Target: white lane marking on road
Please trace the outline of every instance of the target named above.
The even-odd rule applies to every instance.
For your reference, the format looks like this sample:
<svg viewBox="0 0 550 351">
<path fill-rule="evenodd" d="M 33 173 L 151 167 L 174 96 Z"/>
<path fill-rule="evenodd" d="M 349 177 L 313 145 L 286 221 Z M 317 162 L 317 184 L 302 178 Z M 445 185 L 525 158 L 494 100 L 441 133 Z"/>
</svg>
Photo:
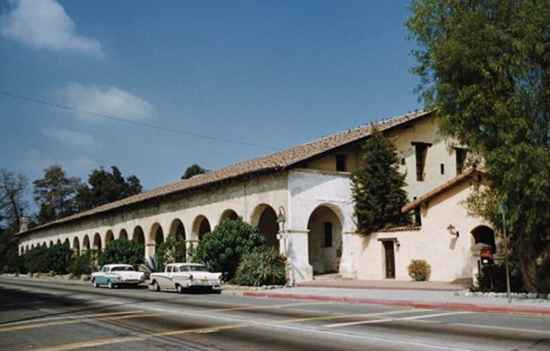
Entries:
<svg viewBox="0 0 550 351">
<path fill-rule="evenodd" d="M 1 331 L 8 327 L 22 325 L 31 325 L 37 323 L 47 322 L 52 321 L 69 320 L 78 319 L 86 319 L 104 317 L 112 316 L 129 315 L 142 313 L 144 311 L 128 311 L 126 312 L 115 312 L 105 313 L 91 314 L 66 316 L 50 317 L 39 318 L 30 320 L 13 322 L 5 323 L 0 324 L 0 331 Z M 54 312 L 48 312 L 49 313 L 56 313 Z M 71 313 L 70 311 L 66 313 Z"/>
<path fill-rule="evenodd" d="M 336 328 L 350 326 L 369 324 L 375 324 L 391 322 L 400 321 L 423 320 L 423 319 L 434 318 L 453 315 L 469 314 L 474 312 L 462 311 L 456 312 L 450 312 L 430 314 L 414 316 L 398 318 L 392 318 L 373 320 L 360 321 L 340 323 L 330 324 L 323 326 L 329 328 Z"/>
<path fill-rule="evenodd" d="M 136 342 L 143 341 L 156 337 L 175 336 L 189 334 L 200 334 L 215 333 L 220 331 L 244 328 L 257 327 L 266 328 L 270 330 L 274 329 L 282 329 L 289 330 L 303 334 L 317 334 L 334 337 L 342 339 L 355 339 L 361 341 L 377 342 L 384 344 L 391 344 L 412 346 L 426 348 L 432 350 L 459 351 L 471 351 L 474 349 L 451 347 L 407 339 L 399 339 L 399 336 L 395 335 L 388 337 L 373 335 L 358 334 L 325 330 L 320 330 L 313 327 L 309 327 L 287 324 L 304 320 L 302 319 L 289 319 L 291 320 L 271 321 L 264 321 L 244 320 L 240 323 L 208 327 L 174 330 L 151 333 L 144 333 L 123 337 L 118 337 L 84 341 L 75 343 L 58 345 L 38 349 L 35 351 L 67 351 L 113 344 L 118 343 Z M 239 319 L 231 318 L 222 318 L 225 319 L 232 319 L 235 321 L 240 321 Z M 312 317 L 312 319 L 320 317 Z M 329 318 L 332 316 L 325 316 Z"/>
</svg>

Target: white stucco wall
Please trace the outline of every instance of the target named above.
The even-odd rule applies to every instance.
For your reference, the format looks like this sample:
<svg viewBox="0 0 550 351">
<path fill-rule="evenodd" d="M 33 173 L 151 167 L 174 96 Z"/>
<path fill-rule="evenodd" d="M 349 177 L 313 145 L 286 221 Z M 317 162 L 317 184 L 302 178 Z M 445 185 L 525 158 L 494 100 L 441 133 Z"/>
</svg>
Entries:
<svg viewBox="0 0 550 351">
<path fill-rule="evenodd" d="M 297 169 L 289 172 L 288 180 L 289 198 L 289 215 L 287 227 L 289 242 L 289 257 L 294 267 L 296 280 L 312 280 L 313 272 L 308 252 L 308 238 L 309 234 L 308 225 L 311 214 L 320 206 L 325 206 L 331 209 L 340 220 L 342 231 L 342 255 L 340 263 L 340 272 L 347 276 L 352 274 L 351 257 L 345 244 L 348 236 L 356 230 L 353 220 L 353 204 L 351 194 L 350 176 L 346 173 L 306 169 Z"/>
<path fill-rule="evenodd" d="M 418 230 L 374 233 L 367 238 L 356 235 L 354 239 L 354 244 L 359 253 L 356 263 L 358 279 L 385 279 L 385 265 L 383 244 L 380 239 L 396 238 L 400 244 L 399 248 L 395 247 L 396 280 L 411 280 L 408 274 L 407 268 L 412 259 L 424 259 L 430 264 L 432 272 L 430 280 L 437 281 L 452 281 L 459 279 L 473 277 L 473 268 L 474 259 L 471 250 L 474 240 L 470 233 L 476 226 L 486 224 L 483 220 L 467 213 L 464 202 L 472 191 L 473 186 L 464 183 L 434 198 L 422 209 L 422 227 Z M 451 236 L 446 228 L 452 224 L 459 233 L 459 237 Z"/>
</svg>

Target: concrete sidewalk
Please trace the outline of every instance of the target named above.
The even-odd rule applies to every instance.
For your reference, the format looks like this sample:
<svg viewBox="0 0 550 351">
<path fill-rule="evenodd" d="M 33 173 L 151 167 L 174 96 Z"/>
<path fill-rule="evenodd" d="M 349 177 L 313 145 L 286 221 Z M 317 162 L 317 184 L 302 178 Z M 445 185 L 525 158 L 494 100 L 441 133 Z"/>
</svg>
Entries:
<svg viewBox="0 0 550 351">
<path fill-rule="evenodd" d="M 306 287 L 295 287 L 260 291 L 243 291 L 241 295 L 252 297 L 291 299 L 348 303 L 357 304 L 373 304 L 408 307 L 467 311 L 476 312 L 532 314 L 550 315 L 550 300 L 534 299 L 513 299 L 511 304 L 504 298 L 477 296 L 464 296 L 461 292 L 453 291 L 387 289 L 357 289 Z"/>
<path fill-rule="evenodd" d="M 467 289 L 472 283 L 455 283 L 431 281 L 409 281 L 387 280 L 367 280 L 345 279 L 318 279 L 316 280 L 298 283 L 296 287 L 312 287 L 333 288 L 356 289 L 371 289 L 394 290 L 412 290 L 435 291 L 461 291 Z"/>
</svg>

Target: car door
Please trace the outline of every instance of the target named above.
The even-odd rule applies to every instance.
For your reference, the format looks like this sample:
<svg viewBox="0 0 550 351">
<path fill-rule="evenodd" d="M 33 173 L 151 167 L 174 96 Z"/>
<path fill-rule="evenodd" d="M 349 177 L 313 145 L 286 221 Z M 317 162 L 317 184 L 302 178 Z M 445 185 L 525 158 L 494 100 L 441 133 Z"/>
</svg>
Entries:
<svg viewBox="0 0 550 351">
<path fill-rule="evenodd" d="M 173 288 L 171 281 L 171 278 L 173 270 L 173 266 L 167 266 L 164 273 L 163 272 L 160 281 L 159 279 L 159 284 L 162 289 L 169 289 Z"/>
</svg>

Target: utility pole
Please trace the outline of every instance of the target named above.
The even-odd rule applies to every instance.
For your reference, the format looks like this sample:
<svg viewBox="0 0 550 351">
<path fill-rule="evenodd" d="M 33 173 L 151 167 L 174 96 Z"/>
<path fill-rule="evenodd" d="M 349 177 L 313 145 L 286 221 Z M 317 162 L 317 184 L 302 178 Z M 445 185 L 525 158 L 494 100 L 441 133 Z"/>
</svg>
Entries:
<svg viewBox="0 0 550 351">
<path fill-rule="evenodd" d="M 501 213 L 502 217 L 503 235 L 504 242 L 505 258 L 506 281 L 507 289 L 507 295 L 508 303 L 510 304 L 512 303 L 511 294 L 510 267 L 509 269 L 509 252 L 508 241 L 506 221 L 506 208 L 504 202 L 502 202 L 500 208 Z"/>
</svg>

